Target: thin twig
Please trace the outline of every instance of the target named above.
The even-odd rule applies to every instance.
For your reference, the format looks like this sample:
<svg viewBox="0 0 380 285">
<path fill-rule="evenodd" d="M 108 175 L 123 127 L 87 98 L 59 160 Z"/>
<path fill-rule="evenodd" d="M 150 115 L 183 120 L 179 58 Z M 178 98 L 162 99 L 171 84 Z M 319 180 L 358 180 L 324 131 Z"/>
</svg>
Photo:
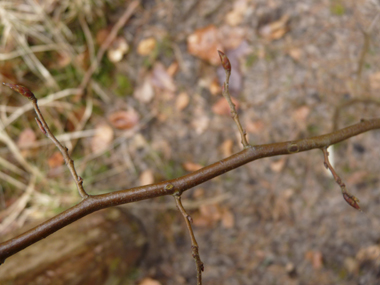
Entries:
<svg viewBox="0 0 380 285">
<path fill-rule="evenodd" d="M 348 204 L 354 208 L 361 211 L 359 204 L 359 200 L 354 196 L 348 193 L 346 189 L 346 187 L 344 183 L 336 172 L 333 167 L 330 163 L 328 158 L 329 154 L 327 150 L 327 147 L 322 148 L 322 149 L 324 156 L 324 166 L 328 169 L 329 169 L 333 176 L 336 182 L 340 187 L 342 192 L 343 197 Z"/>
<path fill-rule="evenodd" d="M 38 106 L 37 99 L 31 91 L 24 86 L 15 84 L 2 83 L 27 98 L 31 101 L 38 118 L 36 118 L 36 121 L 41 130 L 47 137 L 51 139 L 56 146 L 61 152 L 74 180 L 80 195 L 83 199 L 90 197 L 85 191 L 83 187 L 83 178 L 79 177 L 74 166 L 74 162 L 69 155 L 68 149 L 65 147 L 58 141 L 49 128 Z"/>
<path fill-rule="evenodd" d="M 81 89 L 74 88 L 72 89 L 66 89 L 52 94 L 47 96 L 44 98 L 39 100 L 39 105 L 40 107 L 48 104 L 56 100 L 58 100 L 71 95 L 76 95 L 80 93 L 81 93 Z M 26 112 L 33 109 L 33 104 L 25 104 L 25 105 L 21 107 L 11 115 L 8 117 L 7 121 L 5 121 L 3 126 L 0 126 L 0 130 L 4 129 L 6 127 Z"/>
<path fill-rule="evenodd" d="M 197 284 L 200 285 L 202 284 L 202 271 L 204 271 L 204 265 L 200 258 L 199 252 L 199 248 L 197 242 L 195 238 L 191 224 L 193 222 L 192 218 L 188 215 L 183 206 L 181 200 L 181 196 L 176 194 L 174 194 L 176 205 L 178 209 L 182 215 L 186 223 L 189 233 L 191 240 L 192 256 L 194 259 L 196 264 L 197 276 Z"/>
<path fill-rule="evenodd" d="M 229 92 L 229 80 L 231 73 L 231 65 L 228 58 L 223 52 L 219 51 L 218 51 L 222 64 L 223 67 L 225 71 L 226 77 L 225 81 L 223 85 L 223 95 L 227 101 L 229 105 L 231 112 L 231 114 L 239 130 L 241 137 L 241 143 L 242 143 L 244 148 L 250 147 L 246 137 L 246 133 L 242 126 L 240 122 L 239 117 L 236 111 L 235 105 L 233 103 L 231 99 L 231 96 Z"/>
<path fill-rule="evenodd" d="M 132 1 L 134 2 L 130 3 L 124 13 L 118 21 L 114 26 L 108 36 L 103 43 L 98 51 L 96 58 L 92 63 L 83 78 L 79 88 L 84 89 L 90 81 L 91 77 L 98 67 L 102 58 L 103 58 L 104 54 L 111 44 L 117 35 L 118 31 L 123 27 L 128 20 L 133 14 L 135 10 L 139 5 L 141 1 Z"/>
</svg>

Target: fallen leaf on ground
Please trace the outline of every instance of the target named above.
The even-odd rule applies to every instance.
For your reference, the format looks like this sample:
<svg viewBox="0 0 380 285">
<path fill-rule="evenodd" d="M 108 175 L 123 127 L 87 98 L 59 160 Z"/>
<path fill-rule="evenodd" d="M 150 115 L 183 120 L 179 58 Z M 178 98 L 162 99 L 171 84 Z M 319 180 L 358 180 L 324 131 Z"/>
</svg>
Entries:
<svg viewBox="0 0 380 285">
<path fill-rule="evenodd" d="M 148 38 L 147 38 L 140 41 L 137 48 L 137 53 L 140 55 L 144 56 L 148 55 L 152 53 L 156 46 L 156 40 L 152 37 Z"/>
<path fill-rule="evenodd" d="M 181 111 L 186 108 L 189 103 L 189 96 L 184 91 L 177 96 L 175 105 L 177 110 L 180 111 Z"/>
<path fill-rule="evenodd" d="M 246 127 L 246 131 L 250 133 L 258 134 L 261 133 L 264 128 L 264 123 L 260 120 L 257 121 L 253 121 L 255 122 L 250 121 L 246 121 L 245 125 Z"/>
<path fill-rule="evenodd" d="M 26 146 L 36 141 L 36 135 L 32 129 L 28 128 L 21 132 L 17 141 L 17 145 L 20 147 Z"/>
<path fill-rule="evenodd" d="M 379 262 L 380 262 L 380 258 L 379 260 L 380 254 L 380 246 L 378 245 L 373 245 L 360 249 L 356 255 L 356 259 L 360 262 L 363 262 L 368 260 L 371 261 L 376 260 Z"/>
<path fill-rule="evenodd" d="M 379 72 L 372 74 L 369 76 L 370 86 L 373 91 L 377 91 L 380 90 L 380 72 Z"/>
<path fill-rule="evenodd" d="M 279 159 L 271 163 L 270 167 L 273 172 L 281 172 L 285 164 L 286 160 L 285 158 L 280 158 L 282 159 Z"/>
<path fill-rule="evenodd" d="M 319 251 L 307 251 L 305 254 L 305 259 L 309 261 L 310 261 L 313 266 L 313 268 L 317 270 L 318 269 L 322 268 L 323 264 L 323 257 L 321 252 Z"/>
<path fill-rule="evenodd" d="M 199 135 L 203 133 L 207 128 L 209 126 L 210 120 L 208 116 L 204 114 L 197 114 L 193 120 L 192 119 L 191 125 L 195 130 L 195 132 Z"/>
<path fill-rule="evenodd" d="M 249 10 L 248 1 L 246 0 L 238 0 L 234 2 L 234 3 L 232 11 L 226 14 L 225 21 L 231 26 L 236 26 L 240 24 L 241 24 L 244 19 L 244 17 Z"/>
<path fill-rule="evenodd" d="M 193 55 L 214 65 L 220 65 L 220 59 L 217 50 L 222 50 L 223 47 L 218 36 L 218 30 L 213 24 L 204 28 L 198 29 L 187 38 L 188 52 Z"/>
<path fill-rule="evenodd" d="M 223 156 L 224 157 L 228 157 L 232 155 L 233 140 L 231 139 L 226 139 L 228 140 L 224 141 L 220 148 L 222 152 Z"/>
<path fill-rule="evenodd" d="M 209 86 L 209 90 L 212 95 L 217 95 L 222 93 L 222 89 L 220 84 L 217 78 L 215 78 L 211 83 Z"/>
<path fill-rule="evenodd" d="M 246 28 L 238 27 L 231 27 L 227 25 L 224 25 L 218 29 L 218 36 L 220 43 L 226 51 L 227 50 L 233 50 L 238 48 L 244 40 L 246 38 L 247 32 Z"/>
<path fill-rule="evenodd" d="M 158 281 L 151 278 L 144 278 L 144 279 L 140 281 L 139 285 L 160 285 L 162 284 Z"/>
<path fill-rule="evenodd" d="M 235 223 L 234 215 L 233 214 L 230 210 L 226 208 L 226 209 L 223 210 L 222 215 L 222 220 L 221 222 L 223 227 L 227 229 L 230 229 L 234 227 Z"/>
<path fill-rule="evenodd" d="M 154 95 L 154 90 L 151 81 L 151 75 L 146 75 L 141 85 L 136 88 L 133 95 L 136 99 L 143 103 L 148 103 L 153 99 Z"/>
<path fill-rule="evenodd" d="M 109 115 L 108 119 L 112 125 L 116 128 L 121 130 L 133 128 L 139 121 L 139 117 L 137 113 L 137 112 L 132 109 L 131 109 L 127 111 L 119 111 L 115 112 L 110 115 Z"/>
<path fill-rule="evenodd" d="M 106 150 L 109 146 L 113 140 L 114 137 L 113 130 L 108 124 L 103 123 L 96 126 L 95 130 L 96 130 L 95 134 L 91 141 L 91 150 L 96 153 L 96 152 L 100 152 Z"/>
<path fill-rule="evenodd" d="M 55 151 L 52 156 L 51 155 L 48 159 L 48 164 L 50 168 L 55 168 L 60 166 L 64 163 L 64 159 L 60 151 Z"/>
<path fill-rule="evenodd" d="M 264 38 L 268 40 L 274 40 L 282 38 L 289 30 L 288 23 L 289 19 L 289 15 L 285 14 L 279 19 L 275 21 L 266 24 L 260 27 L 258 31 L 259 35 Z"/>
<path fill-rule="evenodd" d="M 291 48 L 288 52 L 289 56 L 293 58 L 295 60 L 299 61 L 301 59 L 302 53 L 302 49 L 298 48 Z"/>
<path fill-rule="evenodd" d="M 199 213 L 193 215 L 193 221 L 195 226 L 202 227 L 207 227 L 215 225 L 222 217 L 222 214 L 218 206 L 218 205 L 212 204 L 208 204 L 208 205 L 204 204 L 199 207 Z"/>
<path fill-rule="evenodd" d="M 102 45 L 108 36 L 112 29 L 112 26 L 110 26 L 99 30 L 96 35 L 96 43 L 100 46 Z"/>
<path fill-rule="evenodd" d="M 143 171 L 140 176 L 139 178 L 140 184 L 140 186 L 152 184 L 154 183 L 154 175 L 152 170 L 148 169 L 144 171 Z"/>
<path fill-rule="evenodd" d="M 229 105 L 226 99 L 225 98 L 221 98 L 212 106 L 212 110 L 215 114 L 220 115 L 231 115 L 231 111 L 229 107 Z M 235 109 L 237 110 L 239 106 L 237 99 L 233 98 L 231 98 L 233 103 L 235 104 Z"/>
<path fill-rule="evenodd" d="M 177 72 L 179 68 L 179 66 L 178 62 L 174 61 L 176 62 L 174 62 L 171 64 L 170 65 L 167 69 L 167 72 L 169 76 L 173 77 Z"/>
<path fill-rule="evenodd" d="M 63 68 L 67 66 L 71 63 L 71 57 L 69 53 L 64 51 L 60 51 L 57 56 L 57 59 L 55 67 L 58 68 Z"/>
<path fill-rule="evenodd" d="M 359 262 L 353 258 L 351 257 L 347 257 L 346 259 L 345 257 L 344 263 L 345 267 L 350 274 L 358 274 L 360 266 Z"/>
<path fill-rule="evenodd" d="M 193 198 L 196 199 L 204 197 L 204 194 L 205 192 L 203 188 L 196 188 L 193 192 Z"/>
<path fill-rule="evenodd" d="M 295 110 L 293 114 L 293 118 L 298 122 L 302 122 L 303 125 L 306 118 L 307 118 L 310 113 L 310 108 L 307 106 L 301 106 Z"/>
<path fill-rule="evenodd" d="M 189 171 L 193 172 L 198 170 L 202 168 L 203 166 L 199 164 L 191 162 L 186 162 L 182 164 L 183 168 L 187 171 Z"/>
<path fill-rule="evenodd" d="M 154 65 L 154 67 L 152 73 L 151 82 L 154 86 L 160 89 L 163 89 L 172 92 L 174 92 L 176 89 L 172 76 L 170 76 L 162 63 L 158 62 Z"/>
</svg>

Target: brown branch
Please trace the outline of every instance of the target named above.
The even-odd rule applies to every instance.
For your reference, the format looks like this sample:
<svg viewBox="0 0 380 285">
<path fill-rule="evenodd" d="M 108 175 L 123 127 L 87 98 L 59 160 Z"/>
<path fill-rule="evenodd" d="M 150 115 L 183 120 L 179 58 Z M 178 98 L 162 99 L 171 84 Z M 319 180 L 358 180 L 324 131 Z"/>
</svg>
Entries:
<svg viewBox="0 0 380 285">
<path fill-rule="evenodd" d="M 359 204 L 359 200 L 354 196 L 348 193 L 346 189 L 346 186 L 342 180 L 336 172 L 333 167 L 330 163 L 328 158 L 329 154 L 327 150 L 327 147 L 323 147 L 322 149 L 324 156 L 324 166 L 328 169 L 329 169 L 333 176 L 336 182 L 340 187 L 342 192 L 343 197 L 348 204 L 354 208 L 361 211 Z"/>
<path fill-rule="evenodd" d="M 356 124 L 334 132 L 324 135 L 305 139 L 253 146 L 248 147 L 241 151 L 229 157 L 194 172 L 178 178 L 154 184 L 94 196 L 90 196 L 71 208 L 30 230 L 10 240 L 0 243 L 0 263 L 4 262 L 6 258 L 42 239 L 71 223 L 91 213 L 104 208 L 158 197 L 168 195 L 172 195 L 176 192 L 181 193 L 189 189 L 250 162 L 266 157 L 270 157 L 280 155 L 286 155 L 316 149 L 321 149 L 374 129 L 380 129 L 380 118 L 362 121 Z M 171 184 L 173 187 L 166 187 Z"/>
<path fill-rule="evenodd" d="M 79 177 L 74 166 L 74 163 L 70 156 L 69 157 L 68 149 L 65 147 L 58 141 L 49 128 L 38 106 L 37 99 L 31 91 L 27 88 L 21 85 L 6 83 L 2 83 L 5 85 L 29 99 L 32 103 L 35 111 L 37 115 L 36 121 L 39 127 L 44 134 L 50 139 L 51 139 L 56 146 L 61 152 L 74 180 L 80 195 L 83 199 L 89 197 L 89 196 L 86 192 L 83 187 L 83 178 Z"/>
<path fill-rule="evenodd" d="M 176 193 L 172 196 L 174 196 L 176 203 L 176 205 L 178 209 L 182 215 L 186 223 L 186 225 L 188 229 L 191 240 L 192 247 L 192 256 L 194 259 L 196 264 L 197 276 L 197 285 L 201 285 L 202 283 L 202 271 L 204 271 L 204 265 L 200 258 L 199 251 L 198 243 L 197 242 L 194 235 L 191 224 L 193 222 L 192 217 L 188 215 L 183 206 L 181 201 L 181 197 L 180 194 Z"/>
<path fill-rule="evenodd" d="M 242 142 L 244 148 L 249 147 L 249 144 L 246 137 L 246 133 L 242 127 L 241 123 L 240 122 L 238 114 L 237 114 L 235 106 L 232 101 L 231 98 L 229 91 L 229 80 L 231 73 L 231 65 L 229 60 L 227 56 L 222 52 L 218 50 L 219 55 L 222 63 L 222 65 L 225 71 L 226 77 L 225 81 L 223 85 L 223 95 L 227 101 L 229 105 L 231 112 L 231 114 L 237 126 L 241 136 L 241 144 Z"/>
</svg>

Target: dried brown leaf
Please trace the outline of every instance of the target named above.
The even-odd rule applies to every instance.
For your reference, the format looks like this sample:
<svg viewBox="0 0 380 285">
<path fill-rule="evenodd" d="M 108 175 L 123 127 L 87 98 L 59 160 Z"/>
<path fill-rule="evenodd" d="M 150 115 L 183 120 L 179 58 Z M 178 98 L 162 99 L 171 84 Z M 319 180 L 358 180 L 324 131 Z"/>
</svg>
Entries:
<svg viewBox="0 0 380 285">
<path fill-rule="evenodd" d="M 238 0 L 234 2 L 234 3 L 232 11 L 226 14 L 225 21 L 231 26 L 237 26 L 237 25 L 241 24 L 244 19 L 244 17 L 249 10 L 248 1 L 246 0 Z"/>
<path fill-rule="evenodd" d="M 148 103 L 153 99 L 154 95 L 154 90 L 153 86 L 151 82 L 151 75 L 147 75 L 144 79 L 142 83 L 139 87 L 135 89 L 135 91 L 133 95 L 136 99 L 143 103 Z"/>
<path fill-rule="evenodd" d="M 127 111 L 119 111 L 115 112 L 110 115 L 109 115 L 108 119 L 112 125 L 116 128 L 121 130 L 133 128 L 139 121 L 139 117 L 137 113 L 137 112 L 132 109 L 131 109 Z"/>
<path fill-rule="evenodd" d="M 223 156 L 224 157 L 228 157 L 232 155 L 233 140 L 231 139 L 226 139 L 228 140 L 224 141 L 220 148 L 222 152 Z"/>
<path fill-rule="evenodd" d="M 190 99 L 187 93 L 183 92 L 177 96 L 175 105 L 177 110 L 180 111 L 181 111 L 186 108 L 189 103 Z"/>
<path fill-rule="evenodd" d="M 212 95 L 217 95 L 222 93 L 222 89 L 220 84 L 219 83 L 217 78 L 215 78 L 211 83 L 209 86 L 209 90 Z"/>
<path fill-rule="evenodd" d="M 187 38 L 188 50 L 189 53 L 203 60 L 205 60 L 214 65 L 220 65 L 220 60 L 218 55 L 216 51 L 218 50 L 222 50 L 223 48 L 218 35 L 218 29 L 213 25 L 211 25 L 206 27 L 199 29 L 195 31 Z"/>
<path fill-rule="evenodd" d="M 224 228 L 229 229 L 233 228 L 235 224 L 235 221 L 233 213 L 228 209 L 224 209 L 222 214 L 221 223 Z"/>
<path fill-rule="evenodd" d="M 140 176 L 139 179 L 141 187 L 142 185 L 146 185 L 153 184 L 154 182 L 154 175 L 152 170 L 148 169 L 144 171 L 143 171 Z"/>
<path fill-rule="evenodd" d="M 310 107 L 306 106 L 301 106 L 294 111 L 293 116 L 293 117 L 296 121 L 304 123 L 304 122 L 310 113 Z"/>
<path fill-rule="evenodd" d="M 26 129 L 25 129 L 21 132 L 17 141 L 17 145 L 20 147 L 26 146 L 36 141 L 36 135 L 34 131 L 32 129 L 28 128 Z"/>
<path fill-rule="evenodd" d="M 52 156 L 51 155 L 48 159 L 48 164 L 50 168 L 55 168 L 60 166 L 64 163 L 64 159 L 60 151 L 55 151 Z"/>
<path fill-rule="evenodd" d="M 182 164 L 183 168 L 187 171 L 193 172 L 198 170 L 202 168 L 203 166 L 199 164 L 191 162 L 186 162 Z"/>
<path fill-rule="evenodd" d="M 260 27 L 258 31 L 259 35 L 268 40 L 274 40 L 279 39 L 285 35 L 289 30 L 288 23 L 289 19 L 289 15 L 285 14 L 279 20 L 271 22 Z"/>
<path fill-rule="evenodd" d="M 167 71 L 168 75 L 172 77 L 176 74 L 179 69 L 179 65 L 177 61 L 176 61 L 171 64 L 170 65 L 167 69 Z"/>
<path fill-rule="evenodd" d="M 158 281 L 154 279 L 150 278 L 147 277 L 140 281 L 139 285 L 160 285 L 162 284 Z"/>
<path fill-rule="evenodd" d="M 281 172 L 284 167 L 286 160 L 285 158 L 280 158 L 282 159 L 279 159 L 271 163 L 270 167 L 273 172 Z"/>
<path fill-rule="evenodd" d="M 231 111 L 228 103 L 226 99 L 225 98 L 221 98 L 212 106 L 212 110 L 215 114 L 220 115 L 231 115 Z M 236 109 L 238 109 L 239 105 L 239 104 L 236 98 L 231 98 L 233 103 L 235 104 Z"/>
<path fill-rule="evenodd" d="M 109 147 L 113 140 L 114 136 L 113 129 L 107 124 L 103 123 L 96 126 L 96 131 L 94 136 L 91 141 L 91 150 L 94 152 L 99 152 L 103 151 Z"/>
<path fill-rule="evenodd" d="M 152 53 L 156 46 L 156 42 L 155 38 L 151 37 L 149 38 L 147 38 L 140 41 L 137 48 L 137 52 L 139 55 L 146 56 Z"/>
<path fill-rule="evenodd" d="M 305 259 L 311 262 L 313 268 L 317 270 L 322 268 L 323 264 L 323 257 L 321 252 L 319 251 L 307 251 L 305 254 Z"/>
<path fill-rule="evenodd" d="M 245 125 L 246 127 L 247 132 L 256 134 L 260 134 L 264 128 L 264 123 L 260 120 L 252 122 L 253 121 L 247 121 Z"/>
<path fill-rule="evenodd" d="M 151 83 L 156 87 L 170 92 L 174 92 L 176 89 L 172 76 L 170 76 L 162 63 L 158 62 L 154 65 L 154 67 L 152 72 Z"/>
<path fill-rule="evenodd" d="M 379 91 L 380 89 L 380 72 L 376 72 L 378 73 L 371 74 L 369 77 L 370 86 L 373 91 Z"/>
</svg>

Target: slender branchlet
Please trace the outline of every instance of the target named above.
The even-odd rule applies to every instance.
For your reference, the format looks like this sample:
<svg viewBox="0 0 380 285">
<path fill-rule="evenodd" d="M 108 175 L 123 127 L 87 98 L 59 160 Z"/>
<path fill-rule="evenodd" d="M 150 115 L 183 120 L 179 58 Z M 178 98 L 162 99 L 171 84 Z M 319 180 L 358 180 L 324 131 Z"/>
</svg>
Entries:
<svg viewBox="0 0 380 285">
<path fill-rule="evenodd" d="M 341 178 L 338 175 L 330 163 L 329 158 L 328 159 L 329 154 L 327 150 L 327 147 L 322 148 L 322 149 L 324 156 L 324 166 L 328 169 L 329 169 L 333 176 L 336 182 L 340 187 L 342 192 L 343 197 L 348 204 L 354 208 L 361 211 L 359 204 L 359 199 L 352 195 L 348 193 L 345 185 Z"/>
<path fill-rule="evenodd" d="M 27 98 L 32 102 L 35 112 L 38 115 L 35 119 L 40 129 L 47 137 L 51 139 L 56 146 L 61 152 L 74 180 L 80 195 L 83 199 L 90 197 L 89 196 L 84 189 L 83 184 L 83 178 L 79 177 L 74 166 L 74 163 L 70 156 L 69 157 L 68 149 L 59 142 L 53 134 L 49 128 L 41 112 L 37 103 L 37 99 L 33 93 L 26 87 L 22 85 L 18 84 L 2 83 L 6 86 L 17 92 Z"/>
<path fill-rule="evenodd" d="M 202 284 L 202 271 L 204 271 L 204 265 L 200 258 L 198 244 L 195 238 L 191 224 L 193 221 L 190 215 L 188 215 L 183 206 L 181 200 L 181 196 L 177 193 L 176 193 L 172 196 L 174 196 L 176 203 L 176 205 L 178 209 L 182 215 L 186 223 L 189 233 L 191 240 L 192 256 L 194 259 L 196 264 L 197 276 L 197 284 L 200 285 Z"/>
<path fill-rule="evenodd" d="M 246 137 L 246 133 L 242 126 L 240 122 L 239 117 L 236 111 L 235 105 L 233 103 L 231 99 L 231 96 L 229 92 L 229 80 L 231 73 L 231 66 L 230 62 L 228 58 L 223 52 L 218 50 L 222 65 L 225 71 L 226 76 L 225 81 L 223 85 L 223 95 L 227 101 L 229 105 L 231 112 L 231 114 L 239 130 L 241 137 L 241 144 L 242 142 L 244 148 L 249 147 L 249 144 Z"/>
</svg>

